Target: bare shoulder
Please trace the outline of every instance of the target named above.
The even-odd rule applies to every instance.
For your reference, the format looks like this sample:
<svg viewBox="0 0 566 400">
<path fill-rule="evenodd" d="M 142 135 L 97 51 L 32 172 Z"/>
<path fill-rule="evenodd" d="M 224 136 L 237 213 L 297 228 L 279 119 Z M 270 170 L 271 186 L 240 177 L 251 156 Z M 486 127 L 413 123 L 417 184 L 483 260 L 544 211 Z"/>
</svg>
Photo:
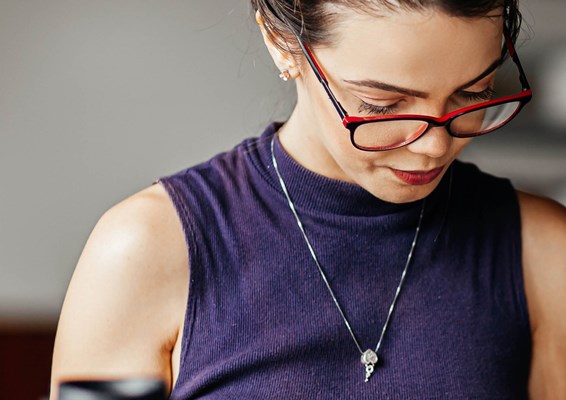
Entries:
<svg viewBox="0 0 566 400">
<path fill-rule="evenodd" d="M 529 386 L 531 397 L 538 399 L 566 398 L 566 348 L 564 344 L 566 340 L 566 300 L 566 208 L 554 201 L 519 192 L 519 200 L 522 223 L 523 257 L 523 266 L 525 281 L 525 287 L 530 317 L 533 342 L 533 349 L 531 371 Z"/>
<path fill-rule="evenodd" d="M 168 262 L 175 255 L 170 246 L 163 246 L 170 243 L 178 245 L 179 234 L 182 230 L 173 205 L 162 185 L 156 184 L 139 192 L 119 203 L 110 209 L 101 217 L 93 231 L 87 245 L 96 244 L 107 246 L 105 251 L 115 250 L 120 251 L 135 250 L 140 259 L 155 258 Z M 155 272 L 164 273 L 162 268 L 153 268 Z"/>
<path fill-rule="evenodd" d="M 566 284 L 566 235 L 566 208 L 555 201 L 525 193 L 518 192 L 521 214 L 522 226 L 523 262 L 527 278 L 531 279 L 533 283 L 546 286 L 550 289 L 562 280 L 562 284 Z"/>
<path fill-rule="evenodd" d="M 548 306 L 554 303 L 561 297 L 566 301 L 566 211 L 565 207 L 554 201 L 525 193 L 519 192 L 519 200 L 522 224 L 523 264 L 527 293 L 532 311 L 531 321 L 535 328 L 544 320 L 545 314 L 552 311 Z M 563 307 L 566 306 L 566 302 L 562 301 Z"/>
<path fill-rule="evenodd" d="M 519 191 L 518 196 L 521 212 L 522 223 L 525 229 L 523 232 L 529 235 L 525 239 L 536 240 L 535 236 L 544 235 L 557 234 L 561 235 L 561 239 L 564 239 L 566 232 L 566 207 L 551 199 L 545 198 Z"/>
<path fill-rule="evenodd" d="M 101 217 L 89 237 L 71 280 L 64 303 L 58 328 L 53 361 L 52 386 L 62 379 L 104 379 L 128 376 L 157 376 L 172 384 L 171 356 L 179 337 L 186 303 L 188 275 L 186 250 L 182 228 L 173 205 L 162 185 L 154 185 L 115 205 Z"/>
</svg>

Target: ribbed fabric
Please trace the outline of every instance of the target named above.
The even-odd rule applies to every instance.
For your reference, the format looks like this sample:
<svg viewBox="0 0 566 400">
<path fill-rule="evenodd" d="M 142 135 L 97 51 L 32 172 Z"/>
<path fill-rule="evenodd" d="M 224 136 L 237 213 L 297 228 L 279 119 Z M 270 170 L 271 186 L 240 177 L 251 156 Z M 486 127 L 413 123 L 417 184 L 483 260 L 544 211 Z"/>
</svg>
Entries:
<svg viewBox="0 0 566 400">
<path fill-rule="evenodd" d="M 406 281 L 379 354 L 380 361 L 369 383 L 364 383 L 365 372 L 360 355 L 319 274 L 278 183 L 270 156 L 270 142 L 279 125 L 271 125 L 260 138 L 251 139 L 207 162 L 160 180 L 175 204 L 186 235 L 190 267 L 190 281 L 179 377 L 171 399 L 526 399 L 526 385 L 530 360 L 530 332 L 521 272 L 520 220 L 516 195 L 509 182 L 480 172 L 476 167 L 456 161 L 436 190 L 428 197 L 421 234 Z M 418 219 L 421 202 L 398 205 L 381 201 L 356 185 L 322 177 L 300 166 L 283 150 L 276 139 L 275 152 L 281 172 L 320 262 L 364 350 L 375 347 L 406 260 Z"/>
</svg>

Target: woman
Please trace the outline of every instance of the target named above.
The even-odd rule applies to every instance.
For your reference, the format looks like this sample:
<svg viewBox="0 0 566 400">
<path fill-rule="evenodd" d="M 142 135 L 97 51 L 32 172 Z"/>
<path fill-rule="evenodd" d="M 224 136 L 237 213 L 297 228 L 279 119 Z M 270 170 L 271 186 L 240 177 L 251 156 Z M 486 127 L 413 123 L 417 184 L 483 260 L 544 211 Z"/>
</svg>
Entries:
<svg viewBox="0 0 566 400">
<path fill-rule="evenodd" d="M 102 217 L 88 241 L 69 288 L 59 326 L 53 364 L 53 386 L 62 379 L 158 376 L 166 381 L 174 399 L 203 398 L 445 398 L 566 399 L 566 256 L 566 210 L 552 201 L 515 191 L 506 180 L 492 177 L 455 159 L 474 136 L 491 132 L 511 120 L 532 95 L 513 45 L 521 23 L 516 1 L 409 1 L 313 1 L 251 0 L 268 49 L 284 80 L 295 80 L 299 100 L 287 123 L 270 125 L 261 137 L 249 140 L 203 164 L 174 175 L 118 204 Z M 520 90 L 504 98 L 494 91 L 495 72 L 508 54 Z"/>
</svg>

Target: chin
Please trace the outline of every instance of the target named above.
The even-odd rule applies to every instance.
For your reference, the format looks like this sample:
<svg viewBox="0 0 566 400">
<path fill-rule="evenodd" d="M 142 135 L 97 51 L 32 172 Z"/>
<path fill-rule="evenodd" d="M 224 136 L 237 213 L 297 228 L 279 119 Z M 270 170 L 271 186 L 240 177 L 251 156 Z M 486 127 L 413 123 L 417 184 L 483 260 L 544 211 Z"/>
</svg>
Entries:
<svg viewBox="0 0 566 400">
<path fill-rule="evenodd" d="M 387 195 L 383 196 L 375 195 L 382 200 L 390 203 L 399 204 L 409 203 L 417 201 L 422 199 L 428 196 L 432 191 L 424 193 L 398 194 L 393 195 L 389 196 Z"/>
<path fill-rule="evenodd" d="M 405 185 L 393 184 L 389 186 L 388 190 L 384 190 L 383 185 L 374 189 L 370 188 L 366 188 L 371 194 L 380 199 L 387 202 L 397 204 L 409 203 L 424 199 L 434 191 L 440 181 L 440 176 L 439 179 L 426 185 Z"/>
</svg>

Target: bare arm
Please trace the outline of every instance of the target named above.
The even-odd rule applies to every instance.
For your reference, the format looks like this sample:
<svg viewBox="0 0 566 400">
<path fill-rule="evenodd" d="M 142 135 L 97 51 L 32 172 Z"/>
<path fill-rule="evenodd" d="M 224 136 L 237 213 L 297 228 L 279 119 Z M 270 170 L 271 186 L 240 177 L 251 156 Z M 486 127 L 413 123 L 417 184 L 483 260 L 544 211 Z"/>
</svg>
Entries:
<svg viewBox="0 0 566 400">
<path fill-rule="evenodd" d="M 58 327 L 53 360 L 51 400 L 55 400 L 58 381 L 70 379 L 106 379 L 144 376 L 162 378 L 171 389 L 177 370 L 180 346 L 180 334 L 186 305 L 188 276 L 186 248 L 181 227 L 172 204 L 162 186 L 156 185 L 135 195 L 114 207 L 102 217 L 93 231 L 83 251 L 69 286 Z"/>
<path fill-rule="evenodd" d="M 552 399 L 566 399 L 566 208 L 552 201 L 525 194 L 519 193 L 522 220 L 523 256 L 525 283 L 533 341 L 532 362 L 529 383 L 529 397 L 537 400 Z"/>
</svg>

